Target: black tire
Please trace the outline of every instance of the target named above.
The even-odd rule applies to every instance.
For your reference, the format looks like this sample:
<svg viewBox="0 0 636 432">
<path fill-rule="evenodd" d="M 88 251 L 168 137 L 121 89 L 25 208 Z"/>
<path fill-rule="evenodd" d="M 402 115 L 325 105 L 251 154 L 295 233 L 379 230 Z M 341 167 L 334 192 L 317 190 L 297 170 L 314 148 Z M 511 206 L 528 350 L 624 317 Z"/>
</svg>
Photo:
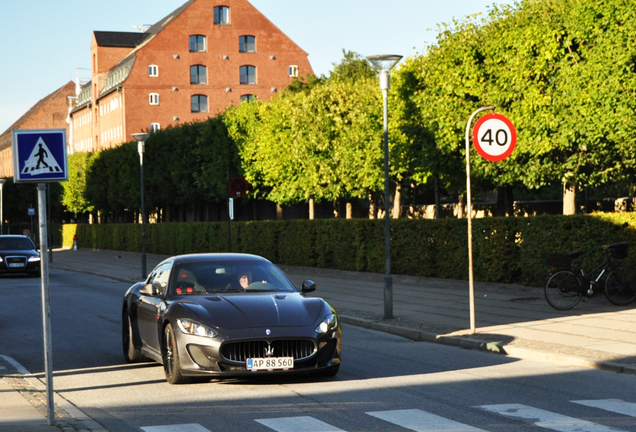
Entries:
<svg viewBox="0 0 636 432">
<path fill-rule="evenodd" d="M 124 311 L 122 319 L 122 333 L 123 351 L 125 359 L 129 363 L 133 363 L 149 361 L 149 359 L 145 356 L 134 346 L 133 339 L 133 333 L 131 320 L 129 315 L 127 311 Z"/>
<path fill-rule="evenodd" d="M 580 300 L 583 292 L 575 275 L 571 271 L 565 270 L 561 270 L 551 275 L 548 280 L 544 290 L 546 301 L 554 308 L 558 310 L 567 310 L 576 306 Z"/>
<path fill-rule="evenodd" d="M 622 266 L 617 268 L 609 274 L 606 280 L 605 290 L 605 294 L 609 301 L 615 305 L 622 306 L 630 304 L 636 297 L 636 271 L 630 267 Z"/>
<path fill-rule="evenodd" d="M 180 365 L 178 349 L 173 328 L 171 324 L 167 324 L 164 331 L 163 344 L 163 363 L 166 380 L 171 384 L 181 384 L 188 383 L 189 379 L 183 376 L 180 369 Z"/>
</svg>

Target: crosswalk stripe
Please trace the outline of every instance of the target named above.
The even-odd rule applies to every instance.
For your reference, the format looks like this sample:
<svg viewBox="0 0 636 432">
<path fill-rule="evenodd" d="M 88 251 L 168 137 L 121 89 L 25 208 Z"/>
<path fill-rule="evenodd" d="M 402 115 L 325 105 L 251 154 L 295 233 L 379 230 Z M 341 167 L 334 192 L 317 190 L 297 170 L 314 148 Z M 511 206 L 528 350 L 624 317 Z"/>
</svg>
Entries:
<svg viewBox="0 0 636 432">
<path fill-rule="evenodd" d="M 601 425 L 591 422 L 570 417 L 520 404 L 501 404 L 497 405 L 489 405 L 479 406 L 479 408 L 505 416 L 530 420 L 537 426 L 561 432 L 626 432 L 614 428 Z"/>
<path fill-rule="evenodd" d="M 323 422 L 312 417 L 306 416 L 300 416 L 298 417 L 270 418 L 271 419 L 256 419 L 255 421 L 278 432 L 346 432 L 341 429 Z"/>
<path fill-rule="evenodd" d="M 204 427 L 199 424 L 179 424 L 177 425 L 153 426 L 140 427 L 140 429 L 145 432 L 211 432 L 210 430 Z"/>
<path fill-rule="evenodd" d="M 367 412 L 366 414 L 414 431 L 439 432 L 444 432 L 448 431 L 457 432 L 483 432 L 483 430 L 442 417 L 417 409 L 411 409 L 407 410 L 380 411 L 372 412 Z"/>
<path fill-rule="evenodd" d="M 602 409 L 608 411 L 633 417 L 636 417 L 636 403 L 631 403 L 618 399 L 605 399 L 601 400 L 585 400 L 571 401 L 571 402 L 591 407 Z"/>
</svg>

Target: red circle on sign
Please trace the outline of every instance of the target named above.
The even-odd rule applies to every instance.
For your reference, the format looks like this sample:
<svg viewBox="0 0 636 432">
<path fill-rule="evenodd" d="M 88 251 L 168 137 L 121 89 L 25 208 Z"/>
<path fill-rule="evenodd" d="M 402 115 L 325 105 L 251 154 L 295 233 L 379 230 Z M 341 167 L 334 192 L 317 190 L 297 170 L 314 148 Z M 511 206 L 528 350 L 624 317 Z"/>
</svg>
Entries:
<svg viewBox="0 0 636 432">
<path fill-rule="evenodd" d="M 516 145 L 517 136 L 515 127 L 510 120 L 501 114 L 491 113 L 483 116 L 477 121 L 473 130 L 473 143 L 477 151 L 483 158 L 492 162 L 497 162 L 505 159 L 512 154 Z"/>
<path fill-rule="evenodd" d="M 228 188 L 230 195 L 234 197 L 239 198 L 245 195 L 248 189 L 248 183 L 244 177 L 240 176 L 236 176 L 231 179 L 229 183 Z"/>
</svg>

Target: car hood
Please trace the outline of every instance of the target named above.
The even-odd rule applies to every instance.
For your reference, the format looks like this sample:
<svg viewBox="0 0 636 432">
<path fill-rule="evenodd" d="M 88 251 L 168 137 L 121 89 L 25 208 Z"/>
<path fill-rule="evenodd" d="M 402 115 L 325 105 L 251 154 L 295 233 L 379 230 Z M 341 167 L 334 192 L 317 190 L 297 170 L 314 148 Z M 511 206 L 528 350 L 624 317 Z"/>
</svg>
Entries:
<svg viewBox="0 0 636 432">
<path fill-rule="evenodd" d="M 307 298 L 297 293 L 265 293 L 261 294 L 235 295 L 202 296 L 198 302 L 194 303 L 190 301 L 183 304 L 208 323 L 216 327 L 231 329 L 238 329 L 259 327 L 308 326 L 316 322 L 324 307 L 324 301 L 319 298 Z"/>
<path fill-rule="evenodd" d="M 3 249 L 5 250 L 0 250 L 0 255 L 5 256 L 39 256 L 39 252 L 38 252 L 34 250 L 24 250 L 26 249 L 18 250 L 11 250 Z"/>
</svg>

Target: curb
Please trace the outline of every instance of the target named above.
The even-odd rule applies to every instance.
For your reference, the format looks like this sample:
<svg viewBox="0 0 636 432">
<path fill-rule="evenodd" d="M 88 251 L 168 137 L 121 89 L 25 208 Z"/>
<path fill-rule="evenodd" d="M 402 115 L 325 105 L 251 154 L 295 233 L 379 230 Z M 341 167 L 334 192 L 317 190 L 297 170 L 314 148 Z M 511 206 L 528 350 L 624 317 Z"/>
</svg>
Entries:
<svg viewBox="0 0 636 432">
<path fill-rule="evenodd" d="M 526 348 L 504 345 L 500 342 L 487 342 L 460 335 L 454 336 L 438 335 L 410 328 L 394 326 L 375 321 L 344 315 L 340 315 L 340 319 L 344 323 L 358 327 L 380 331 L 413 340 L 459 347 L 494 353 L 523 359 L 542 360 L 563 363 L 574 366 L 625 374 L 636 375 L 636 366 L 627 365 L 614 362 L 602 361 Z"/>
</svg>

